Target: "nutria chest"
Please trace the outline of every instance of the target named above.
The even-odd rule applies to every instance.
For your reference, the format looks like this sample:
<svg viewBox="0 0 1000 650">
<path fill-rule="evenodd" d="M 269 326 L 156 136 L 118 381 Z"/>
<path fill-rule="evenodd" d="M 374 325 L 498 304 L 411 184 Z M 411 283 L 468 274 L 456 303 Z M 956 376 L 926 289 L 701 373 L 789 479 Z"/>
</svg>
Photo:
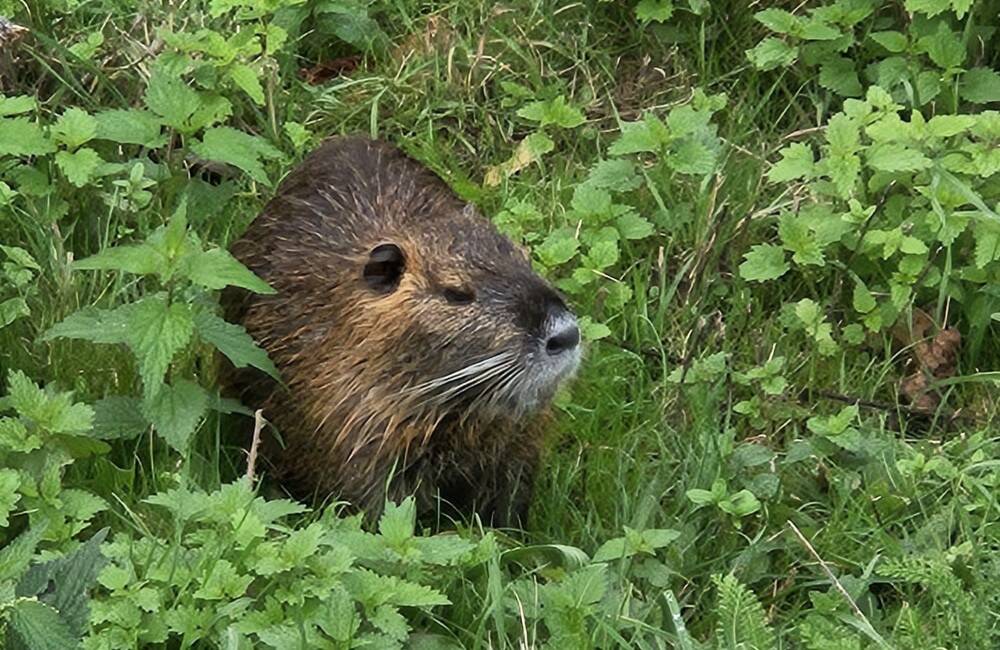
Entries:
<svg viewBox="0 0 1000 650">
<path fill-rule="evenodd" d="M 442 508 L 465 516 L 477 513 L 493 523 L 508 523 L 524 515 L 540 451 L 547 408 L 558 385 L 575 371 L 580 357 L 577 321 L 552 287 L 533 271 L 527 258 L 472 207 L 463 203 L 431 172 L 386 143 L 356 138 L 334 138 L 313 153 L 284 180 L 274 197 L 233 248 L 234 255 L 277 290 L 274 295 L 228 294 L 229 316 L 240 321 L 268 353 L 281 373 L 285 388 L 254 372 L 238 371 L 231 381 L 247 404 L 261 409 L 279 431 L 284 444 L 272 445 L 267 455 L 280 479 L 294 491 L 341 498 L 366 511 L 378 512 L 387 496 L 396 499 L 415 493 L 422 512 Z"/>
</svg>

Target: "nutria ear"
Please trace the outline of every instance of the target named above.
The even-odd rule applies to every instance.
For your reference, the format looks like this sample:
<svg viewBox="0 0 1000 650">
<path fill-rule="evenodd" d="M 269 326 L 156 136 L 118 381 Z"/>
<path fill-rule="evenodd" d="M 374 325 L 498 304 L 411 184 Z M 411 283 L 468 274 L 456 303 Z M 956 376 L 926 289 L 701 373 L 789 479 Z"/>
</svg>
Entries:
<svg viewBox="0 0 1000 650">
<path fill-rule="evenodd" d="M 370 253 L 369 258 L 363 270 L 363 277 L 370 288 L 380 293 L 391 293 L 397 288 L 405 268 L 405 258 L 401 249 L 395 244 L 387 243 L 375 247 Z"/>
</svg>

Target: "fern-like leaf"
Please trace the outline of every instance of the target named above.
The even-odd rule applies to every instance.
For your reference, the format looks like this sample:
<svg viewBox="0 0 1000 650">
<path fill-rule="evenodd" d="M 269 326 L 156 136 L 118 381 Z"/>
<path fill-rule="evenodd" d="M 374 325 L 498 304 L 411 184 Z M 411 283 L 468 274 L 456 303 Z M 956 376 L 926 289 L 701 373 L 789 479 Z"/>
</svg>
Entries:
<svg viewBox="0 0 1000 650">
<path fill-rule="evenodd" d="M 772 650 L 776 647 L 774 633 L 767 623 L 763 608 L 755 595 L 734 576 L 730 574 L 724 577 L 716 576 L 712 577 L 718 592 L 716 635 L 716 647 L 720 650 Z"/>
</svg>

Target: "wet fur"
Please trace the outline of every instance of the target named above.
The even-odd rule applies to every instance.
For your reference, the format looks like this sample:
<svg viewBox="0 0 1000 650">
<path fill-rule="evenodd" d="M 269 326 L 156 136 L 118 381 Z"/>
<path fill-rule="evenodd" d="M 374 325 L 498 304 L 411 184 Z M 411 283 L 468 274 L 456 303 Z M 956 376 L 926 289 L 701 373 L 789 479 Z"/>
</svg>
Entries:
<svg viewBox="0 0 1000 650">
<path fill-rule="evenodd" d="M 475 512 L 494 526 L 523 522 L 540 453 L 546 408 L 526 409 L 503 393 L 527 378 L 484 361 L 479 366 L 496 375 L 475 390 L 459 390 L 478 374 L 458 375 L 463 367 L 518 347 L 541 319 L 539 311 L 558 297 L 532 270 L 525 256 L 431 172 L 386 143 L 357 138 L 335 138 L 326 142 L 285 179 L 275 196 L 232 249 L 234 255 L 277 290 L 275 296 L 230 292 L 224 296 L 229 318 L 243 323 L 280 369 L 287 391 L 257 371 L 236 371 L 229 380 L 245 404 L 262 409 L 284 438 L 284 447 L 272 444 L 266 452 L 280 481 L 296 494 L 336 495 L 368 513 L 378 513 L 386 496 L 396 499 L 416 493 L 419 510 L 466 516 Z M 399 288 L 388 296 L 372 294 L 360 275 L 370 250 L 383 242 L 394 242 L 406 252 L 407 269 Z M 496 298 L 499 307 L 452 308 L 434 297 L 440 286 L 471 285 L 483 296 Z M 544 404 L 551 395 L 538 395 Z"/>
</svg>

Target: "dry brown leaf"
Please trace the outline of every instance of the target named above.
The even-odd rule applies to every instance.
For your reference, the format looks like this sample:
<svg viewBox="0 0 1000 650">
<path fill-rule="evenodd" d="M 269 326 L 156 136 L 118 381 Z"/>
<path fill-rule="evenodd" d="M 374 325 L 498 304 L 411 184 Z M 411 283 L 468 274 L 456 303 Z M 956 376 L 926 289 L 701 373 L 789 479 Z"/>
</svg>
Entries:
<svg viewBox="0 0 1000 650">
<path fill-rule="evenodd" d="M 917 409 L 932 411 L 940 405 L 940 395 L 935 391 L 929 389 L 934 381 L 954 376 L 961 343 L 961 334 L 955 328 L 944 328 L 930 339 L 929 334 L 934 326 L 933 321 L 927 313 L 922 310 L 914 310 L 909 329 L 903 321 L 894 328 L 893 333 L 896 339 L 905 345 L 910 346 L 910 360 L 908 364 L 913 372 L 902 379 L 900 383 L 900 393 Z"/>
<path fill-rule="evenodd" d="M 311 85 L 320 85 L 330 80 L 343 75 L 349 74 L 357 68 L 361 59 L 360 55 L 354 55 L 337 58 L 327 61 L 322 61 L 310 67 L 299 69 L 299 76 L 307 83 Z"/>
</svg>

